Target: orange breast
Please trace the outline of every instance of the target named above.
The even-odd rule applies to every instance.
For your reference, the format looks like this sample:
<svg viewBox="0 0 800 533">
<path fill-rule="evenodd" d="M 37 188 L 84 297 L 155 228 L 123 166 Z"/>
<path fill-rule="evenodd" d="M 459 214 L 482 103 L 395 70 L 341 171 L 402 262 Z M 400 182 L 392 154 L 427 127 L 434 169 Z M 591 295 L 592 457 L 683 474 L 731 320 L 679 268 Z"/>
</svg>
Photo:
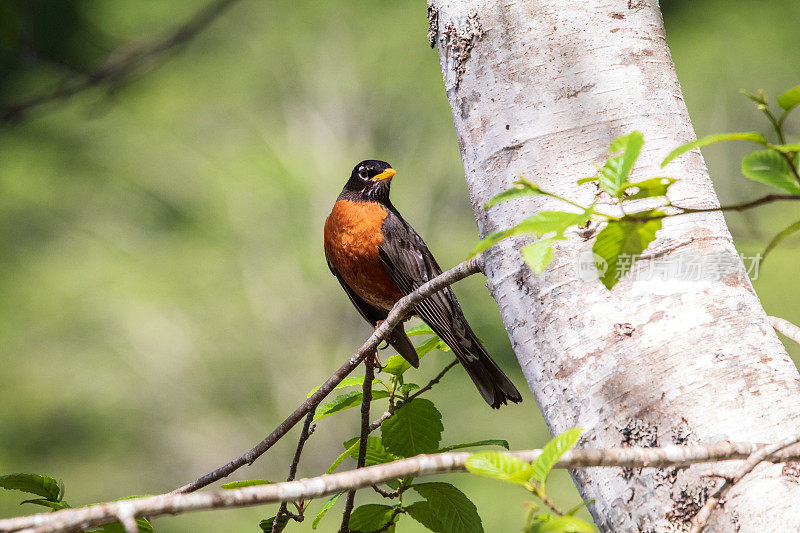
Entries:
<svg viewBox="0 0 800 533">
<path fill-rule="evenodd" d="M 370 305 L 388 311 L 403 295 L 397 286 L 389 277 L 379 257 L 378 250 L 383 241 L 381 226 L 387 214 L 386 209 L 379 204 L 368 202 L 356 202 L 348 200 L 338 200 L 325 223 L 324 232 L 324 245 L 327 259 L 338 272 L 350 288 Z"/>
</svg>

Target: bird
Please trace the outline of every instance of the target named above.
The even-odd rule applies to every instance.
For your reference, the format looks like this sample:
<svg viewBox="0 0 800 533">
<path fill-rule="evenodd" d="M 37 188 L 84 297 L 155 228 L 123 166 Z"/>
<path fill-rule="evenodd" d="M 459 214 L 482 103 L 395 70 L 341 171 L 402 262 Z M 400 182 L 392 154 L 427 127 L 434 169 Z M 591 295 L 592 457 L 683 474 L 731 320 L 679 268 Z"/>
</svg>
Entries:
<svg viewBox="0 0 800 533">
<path fill-rule="evenodd" d="M 328 266 L 363 318 L 375 327 L 381 324 L 396 301 L 443 272 L 421 237 L 400 214 L 389 199 L 390 183 L 396 172 L 386 161 L 364 160 L 354 167 L 324 224 L 324 250 Z M 416 304 L 415 312 L 451 349 L 487 403 L 496 409 L 510 401 L 516 403 L 523 401 L 519 391 L 486 351 L 469 325 L 453 291 L 448 287 Z M 401 323 L 390 332 L 388 343 L 415 368 L 419 365 L 418 356 Z"/>
</svg>

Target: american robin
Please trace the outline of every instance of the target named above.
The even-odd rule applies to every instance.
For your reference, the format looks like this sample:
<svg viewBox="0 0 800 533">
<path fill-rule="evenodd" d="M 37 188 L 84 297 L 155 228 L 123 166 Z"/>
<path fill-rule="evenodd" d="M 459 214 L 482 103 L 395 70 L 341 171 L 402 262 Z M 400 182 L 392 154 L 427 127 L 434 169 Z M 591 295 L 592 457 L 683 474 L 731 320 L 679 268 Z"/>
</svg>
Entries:
<svg viewBox="0 0 800 533">
<path fill-rule="evenodd" d="M 375 327 L 387 317 L 388 313 L 397 301 L 442 272 L 423 240 L 398 212 L 389 199 L 390 180 L 397 172 L 385 161 L 364 160 L 354 168 L 325 223 L 324 232 L 324 246 L 328 266 L 362 316 Z M 416 305 L 416 313 L 452 350 L 490 406 L 497 409 L 509 400 L 516 403 L 522 400 L 520 393 L 485 350 L 467 322 L 452 290 L 448 287 Z M 419 366 L 417 354 L 401 323 L 391 333 L 388 341 L 414 368 Z"/>
</svg>

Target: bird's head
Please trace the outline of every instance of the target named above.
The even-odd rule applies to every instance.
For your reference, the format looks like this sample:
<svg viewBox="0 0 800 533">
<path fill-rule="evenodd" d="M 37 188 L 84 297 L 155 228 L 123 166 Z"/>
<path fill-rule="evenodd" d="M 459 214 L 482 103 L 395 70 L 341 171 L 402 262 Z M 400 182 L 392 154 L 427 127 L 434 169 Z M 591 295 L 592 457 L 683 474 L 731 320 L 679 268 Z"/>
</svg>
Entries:
<svg viewBox="0 0 800 533">
<path fill-rule="evenodd" d="M 348 181 L 345 186 L 345 191 L 355 195 L 364 200 L 383 202 L 388 201 L 391 178 L 397 173 L 386 161 L 372 160 L 365 160 L 355 166 Z"/>
</svg>

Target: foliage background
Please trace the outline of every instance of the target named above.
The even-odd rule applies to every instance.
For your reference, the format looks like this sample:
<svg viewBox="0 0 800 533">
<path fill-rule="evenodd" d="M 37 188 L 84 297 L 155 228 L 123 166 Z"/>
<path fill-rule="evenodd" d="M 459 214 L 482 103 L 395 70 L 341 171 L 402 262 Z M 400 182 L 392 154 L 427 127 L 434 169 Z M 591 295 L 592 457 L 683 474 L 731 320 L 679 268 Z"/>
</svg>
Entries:
<svg viewBox="0 0 800 533">
<path fill-rule="evenodd" d="M 477 238 L 436 52 L 427 47 L 424 1 L 286 2 L 243 0 L 188 46 L 164 58 L 152 71 L 110 95 L 94 90 L 14 124 L 0 124 L 0 472 L 34 471 L 64 479 L 72 505 L 172 489 L 249 448 L 349 355 L 369 332 L 328 272 L 321 247 L 321 225 L 352 166 L 363 158 L 387 159 L 400 171 L 393 184 L 393 201 L 423 235 L 443 266 L 463 260 Z M 697 134 L 762 128 L 761 118 L 737 90 L 764 87 L 772 96 L 798 83 L 800 5 L 795 1 L 662 1 L 670 43 Z M 0 1 L 0 102 L 13 102 L 51 87 L 66 72 L 91 70 L 121 43 L 151 41 L 198 9 L 204 1 Z M 549 437 L 529 391 L 523 404 L 490 412 L 462 371 L 453 371 L 432 395 L 445 416 L 444 443 L 506 437 L 514 448 L 540 447 Z M 794 281 L 800 237 L 794 236 L 767 261 L 755 286 L 768 312 L 800 323 L 799 288 Z M 521 389 L 525 388 L 495 306 L 476 277 L 455 287 L 472 325 Z M 472 476 L 450 476 L 477 504 L 488 531 L 514 531 L 522 523 L 524 491 Z M 792 221 L 792 205 L 777 205 L 727 217 L 740 251 L 750 254 L 762 249 L 772 234 Z M 705 150 L 719 196 L 726 203 L 750 199 L 765 189 L 740 177 L 737 160 L 748 148 L 732 142 Z M 322 472 L 356 430 L 356 414 L 322 420 L 301 465 L 300 476 Z M 158 519 L 158 531 L 248 531 L 273 511 L 261 508 Z M 294 443 L 292 436 L 240 477 L 279 479 L 285 477 Z M 578 498 L 567 474 L 557 472 L 549 491 L 568 508 Z M 0 516 L 39 509 L 17 507 L 18 495 L 0 491 Z M 417 382 L 431 376 L 450 358 L 440 354 L 429 356 Z M 789 126 L 790 142 L 800 140 L 797 120 Z M 408 520 L 400 530 L 416 530 Z M 797 361 L 800 350 L 788 346 Z"/>
</svg>

